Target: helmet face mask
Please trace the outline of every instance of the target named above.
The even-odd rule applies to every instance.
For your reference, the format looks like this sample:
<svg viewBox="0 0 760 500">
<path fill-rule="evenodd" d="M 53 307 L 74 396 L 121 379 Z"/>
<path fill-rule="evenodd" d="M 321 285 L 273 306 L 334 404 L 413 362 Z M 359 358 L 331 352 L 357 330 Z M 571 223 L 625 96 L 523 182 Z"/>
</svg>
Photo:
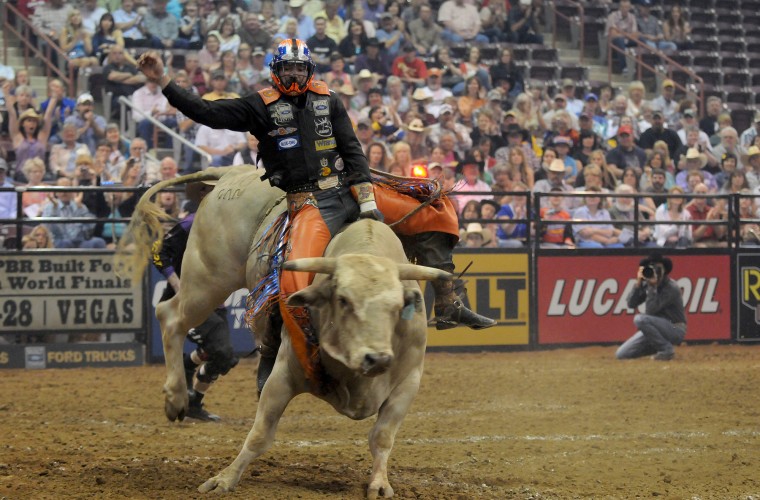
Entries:
<svg viewBox="0 0 760 500">
<path fill-rule="evenodd" d="M 270 64 L 271 76 L 276 88 L 285 95 L 292 96 L 300 95 L 306 92 L 314 76 L 315 64 L 311 58 L 309 49 L 303 41 L 296 39 L 288 39 L 280 43 L 276 53 Z"/>
</svg>

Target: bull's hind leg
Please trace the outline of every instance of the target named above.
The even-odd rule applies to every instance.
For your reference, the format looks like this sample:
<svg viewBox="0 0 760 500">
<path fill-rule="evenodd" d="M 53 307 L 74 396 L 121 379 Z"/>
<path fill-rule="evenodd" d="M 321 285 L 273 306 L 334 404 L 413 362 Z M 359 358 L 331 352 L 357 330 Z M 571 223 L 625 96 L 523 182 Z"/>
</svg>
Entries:
<svg viewBox="0 0 760 500">
<path fill-rule="evenodd" d="M 188 398 L 183 361 L 183 343 L 189 329 L 202 323 L 213 311 L 214 307 L 223 302 L 230 292 L 225 290 L 212 290 L 194 282 L 189 271 L 182 276 L 181 292 L 169 300 L 161 303 L 156 307 L 156 312 L 161 328 L 167 378 L 164 386 L 165 400 L 165 414 L 170 421 L 184 418 L 188 404 Z"/>
<path fill-rule="evenodd" d="M 261 394 L 254 423 L 239 454 L 234 461 L 217 475 L 203 483 L 198 489 L 202 493 L 213 491 L 218 492 L 226 492 L 234 490 L 239 481 L 241 476 L 251 461 L 266 452 L 273 442 L 278 423 L 288 404 L 300 391 L 295 388 L 295 384 L 289 374 L 286 357 L 283 353 L 287 350 L 284 345 L 280 349 L 274 369 Z M 288 340 L 284 337 L 283 344 L 287 344 Z M 283 337 L 288 336 L 283 333 Z"/>
<path fill-rule="evenodd" d="M 410 373 L 404 381 L 394 389 L 388 399 L 384 402 L 379 411 L 377 420 L 369 435 L 369 444 L 373 459 L 373 465 L 367 492 L 367 498 L 373 500 L 379 497 L 388 498 L 394 496 L 394 491 L 388 480 L 387 464 L 395 439 L 396 434 L 418 391 L 421 378 L 421 367 Z"/>
</svg>

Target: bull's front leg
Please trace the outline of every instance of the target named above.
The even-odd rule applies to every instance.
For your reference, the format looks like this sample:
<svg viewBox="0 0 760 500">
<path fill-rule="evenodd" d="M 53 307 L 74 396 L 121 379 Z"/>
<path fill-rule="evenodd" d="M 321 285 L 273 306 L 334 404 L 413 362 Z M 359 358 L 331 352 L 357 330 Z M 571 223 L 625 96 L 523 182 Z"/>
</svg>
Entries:
<svg viewBox="0 0 760 500">
<path fill-rule="evenodd" d="M 373 500 L 379 497 L 388 498 L 394 496 L 394 491 L 388 480 L 387 463 L 394 444 L 396 434 L 418 391 L 422 373 L 422 366 L 409 374 L 405 380 L 394 389 L 388 399 L 384 402 L 379 411 L 377 420 L 369 435 L 369 444 L 373 459 L 373 465 L 367 492 L 367 498 Z"/>
<path fill-rule="evenodd" d="M 186 334 L 186 329 L 182 329 L 178 308 L 179 304 L 179 294 L 170 300 L 159 303 L 155 310 L 161 329 L 163 346 L 167 375 L 163 390 L 165 394 L 165 414 L 170 421 L 174 421 L 178 418 L 183 421 L 188 404 L 188 396 L 184 373 L 183 354 L 183 345 Z"/>
<path fill-rule="evenodd" d="M 203 494 L 211 491 L 220 492 L 226 492 L 234 490 L 238 483 L 242 474 L 250 463 L 254 459 L 266 452 L 273 442 L 278 423 L 288 404 L 298 393 L 295 388 L 295 383 L 288 371 L 287 360 L 283 353 L 284 349 L 281 347 L 271 375 L 264 387 L 259 402 L 254 423 L 246 439 L 243 447 L 234 461 L 217 475 L 203 483 L 198 489 Z"/>
</svg>

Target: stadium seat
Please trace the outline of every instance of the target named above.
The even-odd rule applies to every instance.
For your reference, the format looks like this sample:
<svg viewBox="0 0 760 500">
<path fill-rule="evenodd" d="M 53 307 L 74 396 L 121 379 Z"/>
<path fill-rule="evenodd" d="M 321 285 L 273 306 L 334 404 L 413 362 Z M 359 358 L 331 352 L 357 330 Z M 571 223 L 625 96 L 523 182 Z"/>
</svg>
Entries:
<svg viewBox="0 0 760 500">
<path fill-rule="evenodd" d="M 719 39 L 719 50 L 721 53 L 740 54 L 745 53 L 747 49 L 747 45 L 745 41 L 741 39 L 733 38 L 735 39 Z"/>
<path fill-rule="evenodd" d="M 724 67 L 722 85 L 726 88 L 732 88 L 732 90 L 737 90 L 749 87 L 751 84 L 751 77 L 749 71 L 745 70 L 741 70 L 733 71 Z"/>
<path fill-rule="evenodd" d="M 596 5 L 590 5 L 584 6 L 584 21 L 591 19 L 601 19 L 606 21 L 606 19 L 610 12 L 608 5 L 604 4 L 598 4 Z"/>
<path fill-rule="evenodd" d="M 673 61 L 685 67 L 690 67 L 693 63 L 693 57 L 691 53 L 687 51 L 683 51 L 668 55 Z"/>
<path fill-rule="evenodd" d="M 715 0 L 690 0 L 689 5 L 691 11 L 709 10 L 714 9 L 716 4 Z"/>
<path fill-rule="evenodd" d="M 545 65 L 532 64 L 529 69 L 529 77 L 532 79 L 539 80 L 545 82 L 556 80 L 558 78 L 559 70 L 557 64 Z"/>
<path fill-rule="evenodd" d="M 558 53 L 558 49 L 545 47 L 543 48 L 534 48 L 531 53 L 531 61 L 553 62 L 557 62 L 559 60 Z"/>
<path fill-rule="evenodd" d="M 563 65 L 560 69 L 560 79 L 569 78 L 575 81 L 580 82 L 586 82 L 588 79 L 588 69 L 586 66 L 574 65 Z"/>
<path fill-rule="evenodd" d="M 738 26 L 743 24 L 743 16 L 740 11 L 726 12 L 722 12 L 718 11 L 716 15 L 716 23 L 723 23 L 731 25 Z"/>
<path fill-rule="evenodd" d="M 709 38 L 705 39 L 698 39 L 693 41 L 693 46 L 694 50 L 709 52 L 717 52 L 720 48 L 720 41 L 716 38 Z"/>
<path fill-rule="evenodd" d="M 690 11 L 689 20 L 691 24 L 695 26 L 714 25 L 716 21 L 716 15 L 714 11 L 710 10 L 699 10 L 691 9 Z"/>
<path fill-rule="evenodd" d="M 691 65 L 695 67 L 704 68 L 710 69 L 719 67 L 719 56 L 714 53 L 710 53 L 700 52 L 692 56 Z"/>
<path fill-rule="evenodd" d="M 726 92 L 726 97 L 725 101 L 729 104 L 741 104 L 747 106 L 754 104 L 754 97 L 751 91 L 747 90 L 740 90 L 736 91 L 730 91 Z"/>
<path fill-rule="evenodd" d="M 720 57 L 720 61 L 721 67 L 727 70 L 734 69 L 743 70 L 747 68 L 747 57 L 740 55 L 726 55 Z"/>
<path fill-rule="evenodd" d="M 514 61 L 529 61 L 530 59 L 532 48 L 528 45 L 514 45 L 512 48 L 512 53 L 513 57 L 512 57 Z"/>
<path fill-rule="evenodd" d="M 692 32 L 691 34 L 694 39 L 710 38 L 717 37 L 718 33 L 717 27 L 713 25 L 700 25 L 692 28 Z"/>
<path fill-rule="evenodd" d="M 695 73 L 704 81 L 705 85 L 708 85 L 712 87 L 717 87 L 721 86 L 722 82 L 722 72 L 718 69 L 714 69 L 694 68 Z"/>
</svg>

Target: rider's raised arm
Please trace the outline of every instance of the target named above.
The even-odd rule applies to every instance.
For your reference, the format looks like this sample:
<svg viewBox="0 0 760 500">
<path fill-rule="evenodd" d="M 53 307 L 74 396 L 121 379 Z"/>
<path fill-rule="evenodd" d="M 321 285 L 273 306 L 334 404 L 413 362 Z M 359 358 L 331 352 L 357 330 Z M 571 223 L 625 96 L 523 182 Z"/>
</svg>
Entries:
<svg viewBox="0 0 760 500">
<path fill-rule="evenodd" d="M 170 104 L 176 108 L 189 118 L 196 122 L 215 129 L 225 129 L 243 132 L 249 131 L 254 135 L 258 136 L 267 128 L 262 118 L 266 117 L 264 105 L 260 97 L 256 94 L 240 98 L 228 99 L 223 99 L 212 101 L 205 100 L 179 86 L 175 82 L 171 82 L 162 89 Z"/>
</svg>

